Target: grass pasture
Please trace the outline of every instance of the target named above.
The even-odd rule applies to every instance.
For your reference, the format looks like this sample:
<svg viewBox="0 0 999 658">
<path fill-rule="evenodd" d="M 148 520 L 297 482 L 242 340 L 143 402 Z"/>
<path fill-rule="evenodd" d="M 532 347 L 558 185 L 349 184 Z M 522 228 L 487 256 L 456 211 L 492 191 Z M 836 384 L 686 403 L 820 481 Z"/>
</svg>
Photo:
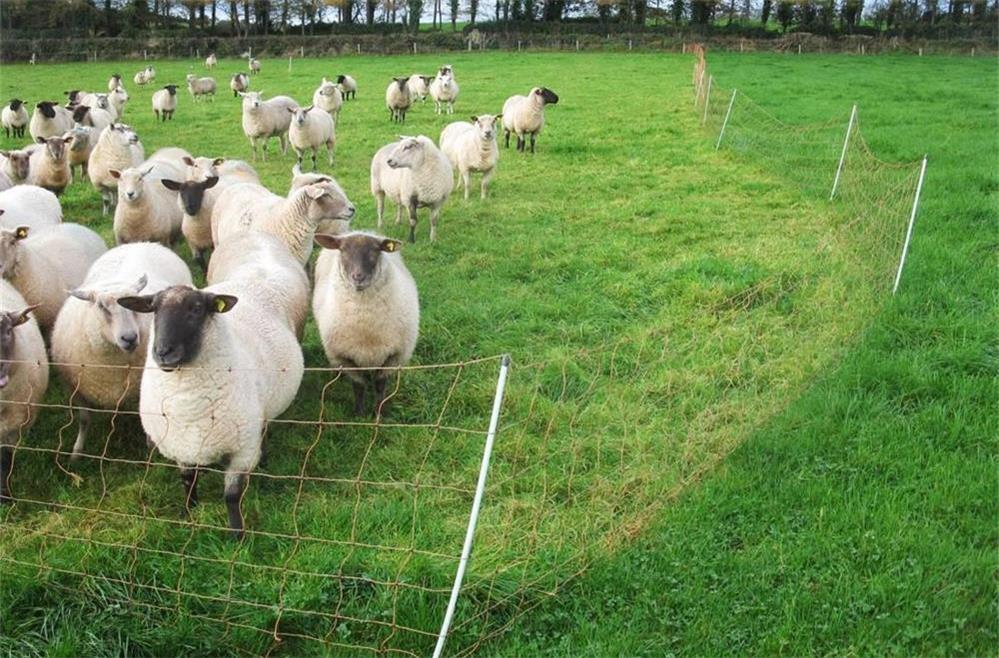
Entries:
<svg viewBox="0 0 999 658">
<path fill-rule="evenodd" d="M 452 197 L 442 215 L 438 243 L 428 244 L 426 216 L 403 254 L 420 287 L 423 315 L 415 365 L 464 364 L 406 371 L 385 424 L 350 424 L 350 387 L 328 371 L 312 321 L 303 344 L 309 371 L 296 403 L 268 433 L 268 454 L 243 503 L 251 535 L 238 547 L 225 538 L 220 475 L 208 473 L 192 523 L 181 520 L 179 478 L 162 460 L 148 461 L 136 418 L 126 415 L 96 424 L 88 447 L 93 456 L 71 467 L 52 452 L 73 443 L 69 411 L 52 407 L 21 440 L 11 485 L 22 502 L 3 513 L 0 651 L 14 655 L 139 655 L 194 654 L 358 655 L 368 649 L 429 654 L 456 567 L 501 352 L 512 353 L 514 364 L 474 554 L 449 645 L 453 654 L 554 655 L 987 653 L 994 648 L 995 404 L 995 62 L 984 60 L 708 54 L 715 75 L 787 121 L 845 123 L 851 102 L 859 102 L 864 136 L 882 159 L 912 161 L 930 152 L 931 166 L 911 258 L 898 297 L 887 295 L 888 254 L 812 190 L 836 164 L 775 161 L 789 141 L 775 133 L 767 159 L 715 146 L 691 105 L 689 56 L 490 53 L 451 57 L 462 90 L 456 117 L 499 110 L 505 97 L 541 83 L 560 93 L 534 158 L 503 150 L 489 201 Z M 433 71 L 440 58 L 425 56 L 318 61 L 267 61 L 253 88 L 308 100 L 320 77 L 346 70 L 359 79 L 359 96 L 342 110 L 334 173 L 358 208 L 355 227 L 374 228 L 374 204 L 367 185 L 370 156 L 398 133 L 437 135 L 448 120 L 418 106 L 402 129 L 388 122 L 381 98 L 389 76 Z M 200 154 L 249 158 L 236 99 L 193 105 L 185 95 L 173 123 L 156 124 L 148 105 L 152 90 L 131 86 L 126 118 L 150 152 L 173 144 Z M 38 100 L 73 88 L 102 89 L 110 73 L 138 70 L 133 63 L 2 67 L 0 93 Z M 75 184 L 63 197 L 65 216 L 112 236 L 90 184 Z M 257 163 L 264 183 L 281 194 L 288 188 L 292 156 Z M 157 83 L 181 82 L 191 62 L 158 62 Z M 69 393 L 56 380 L 45 402 L 64 405 Z M 238 63 L 222 62 L 217 75 L 222 82 Z M 608 100 L 607 79 L 620 85 Z"/>
</svg>

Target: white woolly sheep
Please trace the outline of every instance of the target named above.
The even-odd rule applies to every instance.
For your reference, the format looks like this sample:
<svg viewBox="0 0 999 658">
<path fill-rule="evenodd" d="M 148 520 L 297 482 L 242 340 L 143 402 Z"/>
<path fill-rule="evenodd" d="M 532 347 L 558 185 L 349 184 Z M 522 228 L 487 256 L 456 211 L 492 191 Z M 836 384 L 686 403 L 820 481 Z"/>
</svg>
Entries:
<svg viewBox="0 0 999 658">
<path fill-rule="evenodd" d="M 382 415 L 388 369 L 405 365 L 411 357 L 419 335 L 419 302 L 416 284 L 401 258 L 401 242 L 368 233 L 356 232 L 338 236 L 317 234 L 316 241 L 324 248 L 317 261 L 313 299 L 313 311 L 326 355 L 333 366 L 352 368 L 382 368 L 377 370 L 346 371 L 353 383 L 355 400 L 354 413 L 360 415 L 365 414 L 365 391 L 367 380 L 373 379 L 375 394 L 374 414 Z"/>
<path fill-rule="evenodd" d="M 62 135 L 74 125 L 70 111 L 54 102 L 48 101 L 43 101 L 36 104 L 29 123 L 29 133 L 33 141 L 37 141 L 38 137 L 47 138 Z"/>
<path fill-rule="evenodd" d="M 277 96 L 266 101 L 262 101 L 261 92 L 246 92 L 239 94 L 243 97 L 242 104 L 242 125 L 244 133 L 250 140 L 253 151 L 253 160 L 256 161 L 258 140 L 262 140 L 263 161 L 266 161 L 267 147 L 269 140 L 272 136 L 278 136 L 283 154 L 287 154 L 288 142 L 287 134 L 292 118 L 289 109 L 293 110 L 298 108 L 298 104 L 291 98 L 286 96 Z"/>
<path fill-rule="evenodd" d="M 0 124 L 3 128 L 6 137 L 23 138 L 29 119 L 24 101 L 16 98 L 10 100 L 0 113 Z"/>
<path fill-rule="evenodd" d="M 147 160 L 140 165 L 123 171 L 111 170 L 110 175 L 118 178 L 118 204 L 115 209 L 114 220 L 114 232 L 117 245 L 134 242 L 157 242 L 170 246 L 180 237 L 183 213 L 177 202 L 177 193 L 159 183 L 162 179 L 179 180 L 184 176 L 186 166 L 183 158 L 190 158 L 190 154 L 180 148 L 165 148 L 157 151 Z"/>
<path fill-rule="evenodd" d="M 125 105 L 129 98 L 127 91 L 122 87 L 119 86 L 108 94 L 108 97 L 111 108 L 114 109 L 117 116 L 117 120 L 119 120 L 123 117 Z"/>
<path fill-rule="evenodd" d="M 0 151 L 0 172 L 7 176 L 14 185 L 27 184 L 30 173 L 30 160 L 31 154 L 36 148 L 33 144 L 25 149 L 17 150 L 8 150 Z"/>
<path fill-rule="evenodd" d="M 0 406 L 0 505 L 12 502 L 9 484 L 13 461 L 13 450 L 33 424 L 37 416 L 37 411 L 48 386 L 49 365 L 44 343 L 37 321 L 30 314 L 37 308 L 28 304 L 15 288 L 5 281 L 0 280 L 0 384 L 0 397 L 4 401 Z"/>
<path fill-rule="evenodd" d="M 426 76 L 419 74 L 414 74 L 408 77 L 407 84 L 411 99 L 425 102 L 426 98 L 429 93 L 429 86 L 433 79 L 433 76 Z"/>
<path fill-rule="evenodd" d="M 172 119 L 177 106 L 177 85 L 167 85 L 154 93 L 151 100 L 153 112 L 157 119 L 164 121 L 168 119 Z"/>
<path fill-rule="evenodd" d="M 448 114 L 454 114 L 454 104 L 460 91 L 459 86 L 454 77 L 452 68 L 449 64 L 440 68 L 434 80 L 430 83 L 429 92 L 435 103 L 435 110 L 436 114 L 441 114 L 443 110 Z"/>
<path fill-rule="evenodd" d="M 0 228 L 0 276 L 10 282 L 30 304 L 39 304 L 36 316 L 43 332 L 47 334 L 70 290 L 79 285 L 84 279 L 89 268 L 107 249 L 102 239 L 91 230 L 78 224 L 62 223 L 29 235 L 30 231 L 26 225 L 13 229 Z"/>
<path fill-rule="evenodd" d="M 90 126 L 83 126 L 78 123 L 65 135 L 71 138 L 68 147 L 67 156 L 72 175 L 75 180 L 77 167 L 80 173 L 79 180 L 86 178 L 89 158 L 99 138 L 100 132 Z"/>
<path fill-rule="evenodd" d="M 499 157 L 499 151 L 496 141 L 496 123 L 502 116 L 482 115 L 471 117 L 473 122 L 454 122 L 445 127 L 440 136 L 440 148 L 458 172 L 463 182 L 465 200 L 469 198 L 470 181 L 472 172 L 482 173 L 481 198 L 486 198 L 490 180 L 495 172 Z"/>
<path fill-rule="evenodd" d="M 62 223 L 62 212 L 60 203 L 56 195 L 50 191 L 37 186 L 25 184 L 16 186 L 0 193 L 0 227 L 14 229 L 20 226 L 28 226 L 31 231 L 39 231 Z"/>
<path fill-rule="evenodd" d="M 114 123 L 111 114 L 106 110 L 98 108 L 93 108 L 87 105 L 77 105 L 72 112 L 72 116 L 74 123 L 89 127 L 95 128 L 98 134 L 106 127 Z"/>
<path fill-rule="evenodd" d="M 89 407 L 108 409 L 134 408 L 137 403 L 151 321 L 148 316 L 134 313 L 117 304 L 118 298 L 142 293 L 153 294 L 172 285 L 193 285 L 191 275 L 185 263 L 170 250 L 155 243 L 134 243 L 112 248 L 94 262 L 80 286 L 72 292 L 60 310 L 52 331 L 51 352 L 54 363 L 71 393 L 70 404 L 80 404 L 78 435 L 73 447 L 73 460 L 82 453 L 91 419 Z"/>
<path fill-rule="evenodd" d="M 350 100 L 356 97 L 357 83 L 355 79 L 349 75 L 343 74 L 337 76 L 337 83 L 339 86 L 343 95 L 344 100 Z"/>
<path fill-rule="evenodd" d="M 210 53 L 205 60 L 205 67 L 209 69 L 213 69 L 217 66 L 218 62 L 217 58 L 215 53 Z"/>
<path fill-rule="evenodd" d="M 109 172 L 113 169 L 120 171 L 140 165 L 145 159 L 143 148 L 135 132 L 125 124 L 115 124 L 102 131 L 88 161 L 87 173 L 93 185 L 102 195 L 102 214 L 106 215 L 117 203 L 118 179 Z"/>
<path fill-rule="evenodd" d="M 334 83 L 323 77 L 321 85 L 314 92 L 312 101 L 314 106 L 330 114 L 334 121 L 338 120 L 341 107 L 343 103 L 343 97 L 340 88 Z"/>
<path fill-rule="evenodd" d="M 387 87 L 385 95 L 386 101 L 386 106 L 390 113 L 390 120 L 401 123 L 405 121 L 406 113 L 411 104 L 411 99 L 407 82 L 407 78 L 393 78 Z"/>
<path fill-rule="evenodd" d="M 415 229 L 417 222 L 417 208 L 430 207 L 430 240 L 435 241 L 440 211 L 453 189 L 453 170 L 448 159 L 428 137 L 420 135 L 416 137 L 402 137 L 400 141 L 388 144 L 380 149 L 372 159 L 370 175 L 371 190 L 376 199 L 378 227 L 382 226 L 385 196 L 396 202 L 396 224 L 400 223 L 402 207 L 407 206 L 410 226 L 409 241 L 415 243 Z"/>
<path fill-rule="evenodd" d="M 261 69 L 261 65 L 260 61 L 254 58 L 250 57 L 248 59 L 248 69 L 251 75 L 255 75 L 260 73 Z"/>
<path fill-rule="evenodd" d="M 292 121 L 289 128 L 289 140 L 297 155 L 299 165 L 301 165 L 305 153 L 311 149 L 313 169 L 317 169 L 317 159 L 319 146 L 325 145 L 327 152 L 329 166 L 334 164 L 335 130 L 333 118 L 327 113 L 321 110 L 313 111 L 314 106 L 290 110 L 292 117 Z"/>
<path fill-rule="evenodd" d="M 144 69 L 136 73 L 133 79 L 135 84 L 142 86 L 151 82 L 155 79 L 155 71 L 152 66 L 148 66 Z"/>
<path fill-rule="evenodd" d="M 122 86 L 122 75 L 119 73 L 115 73 L 110 77 L 108 81 L 107 88 L 109 92 L 113 92 L 117 88 Z"/>
<path fill-rule="evenodd" d="M 249 90 L 249 78 L 246 73 L 238 72 L 231 77 L 230 82 L 230 88 L 233 92 L 233 97 L 238 97 L 240 92 L 245 92 Z"/>
<path fill-rule="evenodd" d="M 104 93 L 88 93 L 78 97 L 77 105 L 81 105 L 90 107 L 96 110 L 102 110 L 106 112 L 110 115 L 110 121 L 107 123 L 113 122 L 118 120 L 118 113 L 110 99 L 110 94 Z"/>
<path fill-rule="evenodd" d="M 57 195 L 62 193 L 72 180 L 72 176 L 69 165 L 67 144 L 73 140 L 72 136 L 60 135 L 46 139 L 41 137 L 36 141 L 42 146 L 32 152 L 29 168 L 30 172 L 28 182 L 51 191 Z"/>
<path fill-rule="evenodd" d="M 530 135 L 531 154 L 535 152 L 535 142 L 544 125 L 544 109 L 547 104 L 557 104 L 559 99 L 556 93 L 546 87 L 535 87 L 530 91 L 528 96 L 518 95 L 511 96 L 504 104 L 502 114 L 505 133 L 505 146 L 509 147 L 511 131 L 517 135 L 517 150 L 524 152 L 526 147 L 526 136 Z"/>
<path fill-rule="evenodd" d="M 197 467 L 225 462 L 225 497 L 231 534 L 239 540 L 245 531 L 240 505 L 249 473 L 258 465 L 266 423 L 283 413 L 294 400 L 304 373 L 304 358 L 293 327 L 288 324 L 290 296 L 284 288 L 287 278 L 262 270 L 257 263 L 269 257 L 270 246 L 247 248 L 250 240 L 239 240 L 220 246 L 213 258 L 238 260 L 245 267 L 231 266 L 225 279 L 200 290 L 178 285 L 150 295 L 119 299 L 119 304 L 134 311 L 154 314 L 140 396 L 139 412 L 148 438 L 163 456 L 179 464 L 186 492 L 185 508 L 197 504 Z M 308 285 L 303 272 L 298 285 Z"/>
<path fill-rule="evenodd" d="M 0 191 L 4 191 L 13 188 L 14 184 L 6 174 L 0 171 Z"/>
<path fill-rule="evenodd" d="M 210 77 L 197 78 L 194 74 L 187 74 L 186 81 L 189 90 L 195 102 L 209 95 L 213 103 L 217 86 L 215 79 Z"/>
<path fill-rule="evenodd" d="M 316 171 L 308 173 L 302 171 L 300 165 L 296 163 L 292 169 L 292 180 L 289 190 L 289 194 L 296 189 L 313 184 L 326 184 L 331 186 L 331 194 L 346 196 L 333 176 Z M 338 234 L 349 231 L 350 227 L 350 220 L 332 219 L 318 222 L 316 233 Z"/>
</svg>

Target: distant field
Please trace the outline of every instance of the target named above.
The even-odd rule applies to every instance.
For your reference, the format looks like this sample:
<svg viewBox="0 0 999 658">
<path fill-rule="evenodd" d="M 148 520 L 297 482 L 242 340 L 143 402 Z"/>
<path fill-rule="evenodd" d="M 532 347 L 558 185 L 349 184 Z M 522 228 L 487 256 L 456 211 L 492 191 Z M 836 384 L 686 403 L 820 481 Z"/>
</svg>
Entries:
<svg viewBox="0 0 999 658">
<path fill-rule="evenodd" d="M 514 366 L 476 547 L 449 648 L 468 653 L 512 623 L 501 639 L 482 645 L 498 655 L 635 655 L 744 653 L 987 653 L 996 638 L 989 584 L 994 566 L 994 366 L 992 308 L 996 178 L 994 64 L 985 60 L 751 56 L 713 57 L 714 70 L 789 121 L 844 120 L 859 99 L 866 136 L 881 158 L 912 160 L 929 151 L 933 162 L 913 254 L 900 297 L 892 301 L 870 273 L 871 244 L 826 240 L 843 222 L 835 209 L 802 192 L 784 172 L 714 147 L 691 108 L 689 56 L 449 54 L 462 90 L 454 119 L 500 110 L 505 97 L 541 83 L 561 95 L 533 157 L 504 150 L 489 201 L 451 199 L 442 215 L 438 243 L 428 244 L 426 216 L 403 254 L 420 287 L 423 317 L 415 364 L 455 363 L 510 352 Z M 490 361 L 404 374 L 387 426 L 316 426 L 315 419 L 350 421 L 350 387 L 325 371 L 309 372 L 294 406 L 267 435 L 268 456 L 243 503 L 252 535 L 241 545 L 179 521 L 180 488 L 175 471 L 147 465 L 141 431 L 132 416 L 96 426 L 88 447 L 95 457 L 61 471 L 50 452 L 21 450 L 15 462 L 14 495 L 33 500 L 5 513 L 0 543 L 0 651 L 14 655 L 317 654 L 354 655 L 366 648 L 428 654 L 442 616 L 468 514 L 498 362 Z M 351 58 L 327 61 L 267 61 L 253 88 L 307 102 L 321 77 L 349 71 L 359 82 L 358 97 L 341 112 L 334 174 L 358 208 L 356 228 L 375 227 L 367 170 L 372 153 L 399 133 L 437 136 L 449 119 L 417 106 L 403 127 L 389 123 L 382 99 L 388 77 L 435 70 L 439 57 Z M 249 159 L 237 101 L 223 91 L 214 103 L 192 104 L 184 91 L 175 121 L 157 124 L 148 105 L 152 90 L 131 86 L 126 116 L 147 147 L 181 146 L 197 154 Z M 0 96 L 56 100 L 70 88 L 103 89 L 109 73 L 137 71 L 133 63 L 2 67 Z M 100 217 L 100 197 L 88 184 L 76 184 L 62 197 L 66 219 L 90 225 L 111 240 L 110 219 Z M 52 408 L 22 440 L 23 446 L 53 449 L 73 443 L 69 412 Z M 826 610 L 841 596 L 865 602 L 887 580 L 903 590 L 886 622 L 879 624 L 880 600 L 837 615 Z M 208 474 L 201 485 L 200 525 L 223 524 L 220 476 Z M 278 193 L 288 190 L 292 155 L 256 164 L 264 183 Z M 157 87 L 203 70 L 198 62 L 157 62 Z M 326 365 L 312 321 L 304 345 L 307 366 Z M 766 535 L 753 556 L 719 565 L 726 553 Z M 829 472 L 856 479 L 856 500 L 836 481 L 807 484 Z M 829 594 L 790 599 L 781 592 L 805 590 L 835 580 Z M 242 62 L 222 61 L 217 72 L 221 87 Z M 56 383 L 46 402 L 64 405 L 69 392 Z M 793 549 L 787 568 L 774 576 L 785 543 Z M 920 492 L 947 491 L 930 507 Z M 299 474 L 332 481 L 294 481 Z"/>
</svg>

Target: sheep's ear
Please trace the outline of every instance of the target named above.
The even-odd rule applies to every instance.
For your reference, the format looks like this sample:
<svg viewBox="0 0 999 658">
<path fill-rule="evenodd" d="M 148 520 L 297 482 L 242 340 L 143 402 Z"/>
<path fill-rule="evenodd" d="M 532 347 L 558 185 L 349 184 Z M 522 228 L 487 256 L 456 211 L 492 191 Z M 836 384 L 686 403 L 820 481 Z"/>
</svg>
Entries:
<svg viewBox="0 0 999 658">
<path fill-rule="evenodd" d="M 10 151 L 8 150 L 0 150 L 0 156 L 7 157 L 11 156 L 10 155 Z"/>
<path fill-rule="evenodd" d="M 129 310 L 139 313 L 153 313 L 156 309 L 156 295 L 138 295 L 134 296 L 126 296 L 118 298 L 117 303 L 121 306 Z"/>
<path fill-rule="evenodd" d="M 501 120 L 503 115 L 501 113 L 494 116 L 494 122 L 497 122 Z"/>
<path fill-rule="evenodd" d="M 294 114 L 295 114 L 297 110 L 297 108 L 289 108 L 287 107 L 285 108 L 289 113 Z"/>
<path fill-rule="evenodd" d="M 196 166 L 196 162 L 189 156 L 184 156 L 183 155 L 182 160 L 186 165 L 191 166 Z"/>
<path fill-rule="evenodd" d="M 160 179 L 163 186 L 170 190 L 179 192 L 182 186 L 180 182 L 167 179 Z"/>
<path fill-rule="evenodd" d="M 383 252 L 394 252 L 399 251 L 402 247 L 403 243 L 398 240 L 386 238 L 387 239 L 382 240 L 380 247 Z"/>
<path fill-rule="evenodd" d="M 303 110 L 306 114 L 314 109 L 314 105 L 310 105 Z"/>
<path fill-rule="evenodd" d="M 240 92 L 236 92 L 242 97 L 245 97 L 247 94 L 244 92 L 238 91 Z"/>
<path fill-rule="evenodd" d="M 35 141 L 40 144 L 44 144 L 46 143 L 46 139 L 44 137 L 38 136 Z"/>
<path fill-rule="evenodd" d="M 141 173 L 141 177 L 143 178 L 152 172 L 154 168 L 154 165 L 151 165 Z"/>
<path fill-rule="evenodd" d="M 478 116 L 474 115 L 471 116 L 471 121 L 474 123 L 478 121 Z"/>
<path fill-rule="evenodd" d="M 15 228 L 14 232 L 14 236 L 16 240 L 22 240 L 28 237 L 30 230 L 30 226 L 23 225 Z"/>
<path fill-rule="evenodd" d="M 327 193 L 327 190 L 323 188 L 316 184 L 312 184 L 305 188 L 307 195 L 312 199 L 317 199 L 321 197 Z"/>
<path fill-rule="evenodd" d="M 73 140 L 73 136 L 72 134 L 68 134 L 63 136 L 63 141 L 64 143 L 68 143 L 72 141 Z"/>
<path fill-rule="evenodd" d="M 314 239 L 322 248 L 333 250 L 338 250 L 341 246 L 341 241 L 339 237 L 327 234 L 315 234 Z"/>
<path fill-rule="evenodd" d="M 138 280 L 133 288 L 134 293 L 138 293 L 145 288 L 148 282 L 148 276 L 144 273 Z"/>
<path fill-rule="evenodd" d="M 11 313 L 12 326 L 15 327 L 25 323 L 29 319 L 28 315 L 40 307 L 40 304 L 36 304 L 27 307 L 18 313 Z"/>
<path fill-rule="evenodd" d="M 114 169 L 109 169 L 108 172 L 113 178 L 118 179 L 120 178 L 121 174 L 120 170 Z"/>
<path fill-rule="evenodd" d="M 212 165 L 216 167 L 224 163 L 226 158 L 222 157 L 218 157 L 220 158 L 215 158 L 212 163 Z"/>
<path fill-rule="evenodd" d="M 212 295 L 211 308 L 214 313 L 225 313 L 231 310 L 236 305 L 238 298 L 231 295 Z"/>
<path fill-rule="evenodd" d="M 203 186 L 203 189 L 209 189 L 215 186 L 219 181 L 219 176 L 213 176 L 205 179 Z"/>
<path fill-rule="evenodd" d="M 69 295 L 77 299 L 88 302 L 92 302 L 95 301 L 95 294 L 93 291 L 87 290 L 76 289 L 68 291 Z"/>
</svg>

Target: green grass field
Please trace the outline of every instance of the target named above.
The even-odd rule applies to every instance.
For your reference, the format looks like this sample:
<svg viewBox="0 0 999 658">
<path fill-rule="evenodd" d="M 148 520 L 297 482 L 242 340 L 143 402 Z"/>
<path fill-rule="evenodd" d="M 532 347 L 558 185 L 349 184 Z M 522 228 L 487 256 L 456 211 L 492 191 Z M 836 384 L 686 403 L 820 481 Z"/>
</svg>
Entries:
<svg viewBox="0 0 999 658">
<path fill-rule="evenodd" d="M 788 123 L 836 121 L 841 136 L 852 102 L 859 102 L 864 136 L 881 159 L 907 161 L 931 154 L 924 200 L 901 290 L 889 296 L 893 256 L 856 225 L 859 201 L 829 205 L 813 188 L 832 176 L 836 161 L 780 157 L 794 145 L 780 133 L 750 149 L 720 150 L 692 106 L 689 56 L 493 54 L 449 56 L 462 87 L 456 117 L 499 110 L 505 97 L 543 83 L 561 95 L 533 157 L 504 150 L 489 201 L 451 199 L 443 212 L 438 243 L 429 245 L 425 216 L 404 256 L 420 287 L 423 319 L 414 365 L 453 363 L 510 352 L 514 363 L 476 546 L 449 647 L 454 656 L 480 649 L 494 655 L 990 654 L 996 645 L 995 285 L 997 168 L 995 62 L 983 59 L 709 55 L 719 85 L 736 87 Z M 21 440 L 11 487 L 22 502 L 4 513 L 0 547 L 0 651 L 13 655 L 359 655 L 367 649 L 428 655 L 439 626 L 467 520 L 498 363 L 491 359 L 462 366 L 404 372 L 387 423 L 316 425 L 315 420 L 350 421 L 350 386 L 321 369 L 308 373 L 295 405 L 268 433 L 268 454 L 243 503 L 251 535 L 239 546 L 225 538 L 220 475 L 207 474 L 192 524 L 180 520 L 181 488 L 174 469 L 147 454 L 134 416 L 94 425 L 87 459 L 71 467 L 53 451 L 69 447 L 76 432 L 66 409 L 50 408 Z M 448 120 L 418 106 L 401 129 L 389 122 L 381 100 L 389 76 L 434 71 L 439 57 L 405 57 L 283 62 L 267 60 L 254 88 L 307 101 L 321 76 L 347 71 L 359 80 L 358 98 L 342 110 L 334 173 L 358 208 L 356 228 L 374 228 L 374 204 L 367 185 L 370 156 L 398 133 L 437 135 Z M 131 86 L 127 115 L 147 149 L 178 145 L 198 154 L 249 158 L 236 99 L 194 105 L 184 96 L 173 123 L 154 123 L 147 90 Z M 111 72 L 138 70 L 136 63 L 1 68 L 0 93 L 36 101 L 71 88 L 101 89 Z M 112 237 L 96 191 L 79 183 L 62 196 L 65 215 Z M 293 157 L 257 163 L 264 183 L 280 194 L 287 190 Z M 157 83 L 181 82 L 190 62 L 158 63 Z M 312 322 L 304 344 L 307 366 L 326 365 Z M 46 403 L 65 404 L 69 392 L 55 382 Z M 887 202 L 875 217 L 904 231 Z M 222 62 L 221 79 L 238 63 Z"/>
</svg>

